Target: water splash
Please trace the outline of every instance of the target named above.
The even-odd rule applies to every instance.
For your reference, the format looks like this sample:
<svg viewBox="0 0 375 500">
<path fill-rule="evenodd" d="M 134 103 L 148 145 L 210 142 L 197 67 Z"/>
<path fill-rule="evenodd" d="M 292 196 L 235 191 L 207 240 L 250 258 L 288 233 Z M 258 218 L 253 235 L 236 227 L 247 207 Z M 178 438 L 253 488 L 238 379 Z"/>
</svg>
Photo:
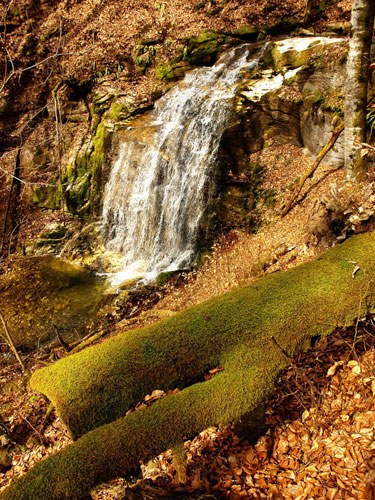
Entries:
<svg viewBox="0 0 375 500">
<path fill-rule="evenodd" d="M 120 148 L 118 158 L 113 167 L 104 194 L 103 216 L 107 249 L 124 254 L 122 280 L 140 275 L 155 275 L 160 272 L 186 268 L 194 259 L 201 220 L 204 214 L 212 184 L 213 171 L 221 138 L 231 115 L 236 88 L 241 69 L 247 66 L 254 66 L 258 61 L 247 62 L 248 52 L 247 45 L 233 49 L 222 57 L 213 67 L 197 69 L 188 73 L 183 80 L 160 99 L 151 113 L 139 120 L 132 129 L 125 132 Z"/>
</svg>

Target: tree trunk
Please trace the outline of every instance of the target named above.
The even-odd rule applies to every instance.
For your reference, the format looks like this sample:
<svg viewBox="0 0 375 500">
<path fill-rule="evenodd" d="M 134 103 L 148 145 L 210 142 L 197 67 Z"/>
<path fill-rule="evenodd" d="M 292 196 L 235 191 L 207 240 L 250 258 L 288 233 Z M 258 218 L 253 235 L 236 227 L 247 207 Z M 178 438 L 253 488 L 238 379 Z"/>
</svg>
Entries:
<svg viewBox="0 0 375 500">
<path fill-rule="evenodd" d="M 312 10 L 314 4 L 314 0 L 307 0 L 304 13 L 303 24 L 304 27 L 307 27 L 309 23 L 311 18 Z"/>
<path fill-rule="evenodd" d="M 352 7 L 351 24 L 352 24 L 347 65 L 347 74 L 345 108 L 345 168 L 347 178 L 351 180 L 357 180 L 363 177 L 366 171 L 365 159 L 361 157 L 360 151 L 361 149 L 360 143 L 366 142 L 366 116 L 367 94 L 369 67 L 369 60 L 373 28 L 375 4 L 373 0 L 353 0 Z"/>
</svg>

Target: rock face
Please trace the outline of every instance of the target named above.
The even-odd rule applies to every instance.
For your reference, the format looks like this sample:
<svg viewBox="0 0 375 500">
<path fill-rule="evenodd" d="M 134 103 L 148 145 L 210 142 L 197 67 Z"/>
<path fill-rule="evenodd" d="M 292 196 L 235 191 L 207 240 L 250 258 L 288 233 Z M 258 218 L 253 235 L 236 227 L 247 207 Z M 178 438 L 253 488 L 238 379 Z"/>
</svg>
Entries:
<svg viewBox="0 0 375 500">
<path fill-rule="evenodd" d="M 345 87 L 345 64 L 332 62 L 326 67 L 317 69 L 308 76 L 301 88 L 301 92 L 305 97 L 300 108 L 300 126 L 302 143 L 313 155 L 317 155 L 328 141 L 337 122 L 337 117 L 343 118 L 343 109 L 344 99 L 343 90 Z M 324 159 L 325 163 L 335 166 L 343 165 L 344 157 L 344 137 L 340 136 L 331 150 Z"/>
<path fill-rule="evenodd" d="M 342 91 L 345 74 L 345 52 L 344 43 L 340 39 L 320 38 L 303 38 L 284 41 L 270 44 L 256 70 L 245 75 L 239 89 L 232 124 L 224 133 L 220 155 L 221 182 L 218 186 L 216 207 L 217 215 L 216 222 L 219 227 L 241 227 L 251 231 L 253 221 L 251 210 L 254 206 L 262 175 L 257 166 L 249 163 L 249 154 L 265 149 L 269 142 L 276 138 L 278 142 L 290 143 L 305 149 L 313 156 L 317 155 L 330 138 L 335 127 L 342 118 L 344 97 Z M 324 160 L 328 164 L 341 165 L 343 161 L 343 144 L 341 138 Z"/>
</svg>

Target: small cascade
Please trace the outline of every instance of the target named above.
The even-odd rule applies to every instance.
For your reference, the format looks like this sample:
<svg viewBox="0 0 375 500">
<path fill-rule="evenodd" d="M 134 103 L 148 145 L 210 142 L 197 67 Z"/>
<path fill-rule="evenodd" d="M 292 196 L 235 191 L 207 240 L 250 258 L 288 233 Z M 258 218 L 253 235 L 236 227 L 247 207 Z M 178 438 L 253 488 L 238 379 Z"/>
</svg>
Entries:
<svg viewBox="0 0 375 500">
<path fill-rule="evenodd" d="M 160 272 L 185 268 L 192 263 L 196 249 L 200 224 L 213 184 L 212 177 L 221 137 L 228 123 L 231 113 L 238 80 L 242 69 L 256 66 L 257 60 L 247 62 L 249 48 L 245 45 L 228 52 L 212 67 L 198 69 L 188 73 L 185 78 L 158 101 L 153 111 L 140 119 L 125 131 L 120 145 L 118 158 L 113 167 L 104 193 L 103 216 L 107 249 L 124 254 L 122 280 L 141 275 L 150 278 Z"/>
</svg>

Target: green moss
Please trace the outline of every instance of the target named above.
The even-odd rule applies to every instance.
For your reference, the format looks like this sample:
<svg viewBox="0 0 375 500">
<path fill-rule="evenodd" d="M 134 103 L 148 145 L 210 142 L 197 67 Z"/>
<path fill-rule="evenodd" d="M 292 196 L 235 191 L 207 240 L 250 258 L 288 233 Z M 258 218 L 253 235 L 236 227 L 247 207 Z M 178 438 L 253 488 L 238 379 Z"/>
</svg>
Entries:
<svg viewBox="0 0 375 500">
<path fill-rule="evenodd" d="M 75 355 L 62 359 L 54 365 L 35 372 L 31 379 L 31 387 L 47 395 L 55 404 L 59 415 L 78 440 L 66 449 L 39 463 L 23 477 L 0 495 L 1 500 L 78 499 L 94 485 L 120 475 L 136 466 L 139 460 L 145 461 L 212 425 L 221 425 L 239 421 L 252 414 L 259 416 L 259 409 L 272 392 L 277 375 L 287 360 L 272 338 L 291 355 L 306 347 L 312 336 L 329 334 L 337 325 L 350 325 L 355 317 L 373 309 L 375 302 L 375 291 L 371 283 L 375 270 L 375 234 L 371 233 L 355 236 L 316 259 L 286 272 L 271 274 L 245 287 L 215 298 L 149 327 L 125 333 Z M 184 389 L 158 401 L 147 409 L 124 416 L 128 409 L 155 389 L 171 389 L 176 387 Z M 219 366 L 224 369 L 211 380 L 199 382 L 207 370 Z M 361 268 L 353 279 L 353 261 Z"/>
<path fill-rule="evenodd" d="M 169 282 L 174 279 L 177 280 L 181 273 L 181 271 L 166 271 L 168 272 L 163 272 L 157 275 L 156 281 L 157 285 L 161 287 L 165 285 Z"/>
<path fill-rule="evenodd" d="M 76 437 L 99 425 L 118 418 L 146 394 L 157 388 L 170 389 L 172 379 L 174 384 L 184 386 L 192 379 L 203 374 L 207 368 L 226 362 L 228 351 L 250 338 L 253 345 L 268 343 L 270 332 L 274 332 L 286 349 L 292 352 L 297 341 L 294 330 L 301 321 L 296 313 L 305 302 L 322 304 L 307 322 L 310 328 L 302 327 L 299 336 L 305 336 L 313 327 L 315 334 L 328 333 L 336 324 L 338 317 L 349 312 L 350 320 L 354 317 L 352 305 L 359 306 L 359 288 L 367 280 L 362 272 L 361 279 L 352 280 L 351 275 L 352 267 L 348 260 L 357 261 L 362 270 L 375 261 L 371 254 L 374 248 L 372 235 L 361 235 L 327 252 L 321 259 L 298 267 L 290 271 L 269 276 L 247 287 L 213 299 L 153 326 L 114 338 L 94 348 L 63 360 L 53 366 L 35 373 L 32 380 L 32 387 L 43 392 L 54 401 L 61 417 Z M 287 325 L 294 331 L 289 339 Z M 319 318 L 330 327 L 326 328 L 319 323 Z M 322 320 L 321 315 L 327 315 L 326 320 Z M 256 356 L 262 356 L 262 350 Z"/>
<path fill-rule="evenodd" d="M 177 57 L 168 62 L 158 65 L 156 69 L 156 77 L 160 80 L 172 81 L 177 80 L 183 77 L 188 70 L 192 69 L 190 65 L 186 62 L 181 61 L 181 57 Z"/>
<path fill-rule="evenodd" d="M 213 58 L 217 53 L 220 46 L 223 42 L 223 37 L 218 34 L 210 32 L 204 32 L 196 38 L 191 38 L 185 46 L 183 56 L 183 60 L 188 62 L 192 65 L 197 65 L 212 62 Z"/>
<path fill-rule="evenodd" d="M 126 105 L 121 103 L 113 102 L 111 106 L 111 118 L 115 121 L 117 121 L 124 118 L 128 118 L 130 114 L 128 109 Z"/>
<path fill-rule="evenodd" d="M 304 100 L 308 101 L 309 100 L 315 104 L 319 105 L 320 108 L 325 111 L 331 111 L 335 113 L 339 116 L 344 116 L 344 111 L 345 95 L 335 89 L 330 89 L 322 90 L 318 89 L 311 92 L 309 92 L 304 96 Z"/>
<path fill-rule="evenodd" d="M 74 183 L 68 187 L 65 193 L 66 200 L 67 206 L 69 211 L 73 213 L 77 213 L 81 211 L 82 207 L 86 206 L 90 195 L 91 177 L 91 173 L 87 172 L 74 182 Z"/>
<path fill-rule="evenodd" d="M 93 207 L 98 203 L 102 182 L 101 176 L 102 168 L 106 152 L 110 147 L 112 135 L 112 131 L 103 120 L 97 126 L 92 142 L 92 147 L 87 148 L 79 153 L 75 159 L 73 164 L 69 164 L 66 170 L 64 181 L 69 183 L 65 191 L 65 195 L 67 210 L 73 214 L 86 215 L 92 212 Z M 117 107 L 115 113 L 121 108 Z"/>
<path fill-rule="evenodd" d="M 196 66 L 204 64 L 210 64 L 215 61 L 218 51 L 224 44 L 229 45 L 232 41 L 232 37 L 219 33 L 205 31 L 196 37 L 186 40 L 184 46 L 178 49 L 179 55 L 169 61 L 159 64 L 156 68 L 156 77 L 160 80 L 172 81 L 182 78 L 186 72 Z"/>
<path fill-rule="evenodd" d="M 239 38 L 250 41 L 258 41 L 262 39 L 266 36 L 267 29 L 265 28 L 259 28 L 247 25 L 243 25 L 233 32 L 233 36 Z"/>
<path fill-rule="evenodd" d="M 41 208 L 56 210 L 60 207 L 61 203 L 61 191 L 58 185 L 48 185 L 36 187 L 33 191 L 32 199 L 32 203 L 36 205 Z"/>
<path fill-rule="evenodd" d="M 287 68 L 296 68 L 302 66 L 314 66 L 318 67 L 324 60 L 325 62 L 323 66 L 326 67 L 329 56 L 327 56 L 327 52 L 329 52 L 330 45 L 323 43 L 318 43 L 316 40 L 312 39 L 310 44 L 306 49 L 301 51 L 290 49 L 283 52 L 279 50 L 278 46 L 274 45 L 272 52 L 276 70 L 279 70 Z M 337 54 L 332 59 L 337 58 Z"/>
</svg>

